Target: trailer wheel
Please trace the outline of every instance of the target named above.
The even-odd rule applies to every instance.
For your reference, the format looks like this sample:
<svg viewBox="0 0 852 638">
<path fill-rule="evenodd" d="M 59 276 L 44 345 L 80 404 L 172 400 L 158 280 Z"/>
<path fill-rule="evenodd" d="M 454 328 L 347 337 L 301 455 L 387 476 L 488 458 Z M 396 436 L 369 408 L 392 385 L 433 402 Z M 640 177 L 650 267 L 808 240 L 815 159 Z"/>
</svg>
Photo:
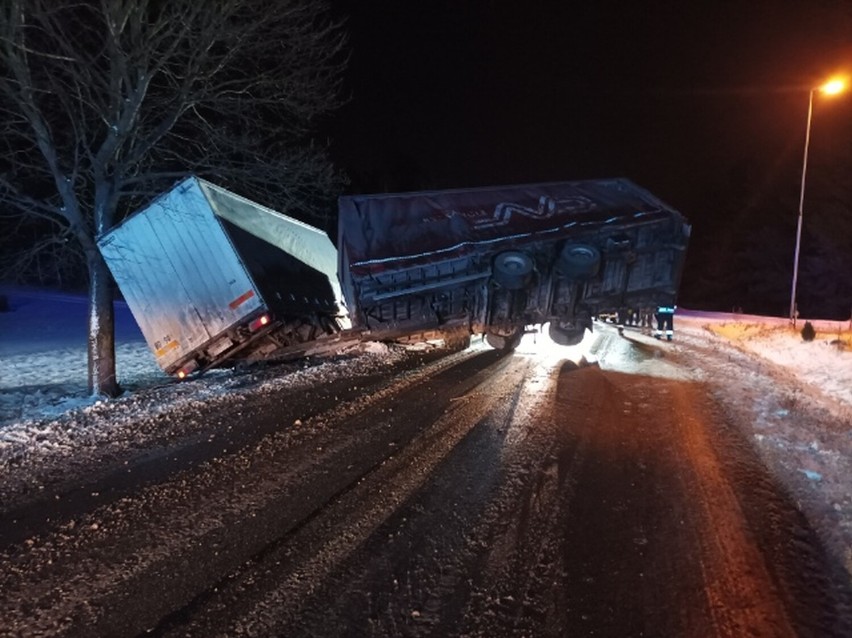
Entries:
<svg viewBox="0 0 852 638">
<path fill-rule="evenodd" d="M 493 263 L 493 278 L 500 286 L 509 290 L 520 290 L 526 287 L 531 282 L 534 265 L 532 258 L 526 253 L 518 251 L 505 251 L 496 256 Z"/>
<path fill-rule="evenodd" d="M 468 332 L 458 331 L 444 332 L 443 338 L 445 347 L 451 350 L 456 351 L 466 350 L 471 345 L 471 336 Z"/>
<path fill-rule="evenodd" d="M 566 244 L 561 251 L 558 261 L 558 269 L 564 275 L 571 278 L 580 279 L 587 279 L 596 275 L 600 267 L 601 257 L 599 250 L 592 246 L 585 244 Z"/>
<path fill-rule="evenodd" d="M 524 333 L 523 328 L 522 328 L 509 335 L 502 335 L 492 332 L 486 333 L 486 342 L 494 349 L 506 352 L 514 351 L 520 343 Z"/>
<path fill-rule="evenodd" d="M 548 330 L 551 340 L 560 345 L 567 346 L 571 346 L 579 344 L 583 340 L 585 333 L 585 327 L 578 327 L 570 329 L 561 328 L 551 323 Z"/>
</svg>

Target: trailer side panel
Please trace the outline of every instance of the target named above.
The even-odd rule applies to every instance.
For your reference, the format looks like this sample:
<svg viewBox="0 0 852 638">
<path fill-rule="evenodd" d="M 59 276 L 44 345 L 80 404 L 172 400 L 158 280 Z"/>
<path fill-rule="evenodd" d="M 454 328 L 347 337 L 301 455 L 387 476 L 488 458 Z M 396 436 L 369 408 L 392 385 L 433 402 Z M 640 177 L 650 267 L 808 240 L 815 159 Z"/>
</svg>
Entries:
<svg viewBox="0 0 852 638">
<path fill-rule="evenodd" d="M 675 302 L 690 228 L 682 215 L 626 178 L 393 194 L 343 196 L 339 203 L 339 270 L 343 291 L 356 326 L 393 335 L 429 329 L 450 333 L 461 328 L 494 336 L 493 342 L 513 344 L 526 325 L 549 323 L 564 343 L 581 336 L 594 314 Z"/>
</svg>

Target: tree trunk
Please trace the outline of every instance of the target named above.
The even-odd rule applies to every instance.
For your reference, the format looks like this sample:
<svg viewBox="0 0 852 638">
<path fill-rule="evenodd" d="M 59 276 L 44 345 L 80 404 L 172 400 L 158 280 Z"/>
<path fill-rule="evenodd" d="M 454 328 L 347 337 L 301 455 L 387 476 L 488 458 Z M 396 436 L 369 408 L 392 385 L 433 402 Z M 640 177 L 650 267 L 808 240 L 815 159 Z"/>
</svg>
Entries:
<svg viewBox="0 0 852 638">
<path fill-rule="evenodd" d="M 115 322 L 110 273 L 97 248 L 87 251 L 87 262 L 89 277 L 88 357 L 88 388 L 92 395 L 113 397 L 120 393 L 116 375 L 115 346 Z"/>
</svg>

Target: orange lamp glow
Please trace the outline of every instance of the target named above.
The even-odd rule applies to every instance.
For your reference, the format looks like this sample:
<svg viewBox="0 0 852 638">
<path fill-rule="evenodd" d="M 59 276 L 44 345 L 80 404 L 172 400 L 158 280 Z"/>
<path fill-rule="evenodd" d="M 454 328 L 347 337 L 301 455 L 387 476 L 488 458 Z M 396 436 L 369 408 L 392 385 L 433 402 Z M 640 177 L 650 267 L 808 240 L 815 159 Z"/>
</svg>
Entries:
<svg viewBox="0 0 852 638">
<path fill-rule="evenodd" d="M 846 80 L 842 78 L 834 78 L 819 87 L 819 90 L 823 93 L 829 95 L 836 95 L 846 90 Z"/>
</svg>

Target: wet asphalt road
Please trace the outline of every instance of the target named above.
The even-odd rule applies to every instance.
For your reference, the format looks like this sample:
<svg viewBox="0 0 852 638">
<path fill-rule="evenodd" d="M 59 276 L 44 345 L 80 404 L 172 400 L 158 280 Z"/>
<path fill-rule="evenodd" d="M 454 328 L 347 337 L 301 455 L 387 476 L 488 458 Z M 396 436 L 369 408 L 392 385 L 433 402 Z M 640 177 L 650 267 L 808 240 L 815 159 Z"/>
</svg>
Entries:
<svg viewBox="0 0 852 638">
<path fill-rule="evenodd" d="M 204 414 L 210 435 L 171 442 L 136 459 L 128 468 L 95 468 L 85 484 L 54 486 L 55 493 L 6 511 L 0 531 L 0 635 L 321 636 L 852 636 L 849 577 L 832 563 L 803 515 L 760 461 L 743 429 L 683 366 L 671 346 L 602 329 L 591 353 L 565 360 L 566 351 L 526 344 L 510 357 L 479 347 L 446 356 L 418 355 L 391 370 L 352 380 L 337 380 L 308 394 L 270 397 Z"/>
</svg>

